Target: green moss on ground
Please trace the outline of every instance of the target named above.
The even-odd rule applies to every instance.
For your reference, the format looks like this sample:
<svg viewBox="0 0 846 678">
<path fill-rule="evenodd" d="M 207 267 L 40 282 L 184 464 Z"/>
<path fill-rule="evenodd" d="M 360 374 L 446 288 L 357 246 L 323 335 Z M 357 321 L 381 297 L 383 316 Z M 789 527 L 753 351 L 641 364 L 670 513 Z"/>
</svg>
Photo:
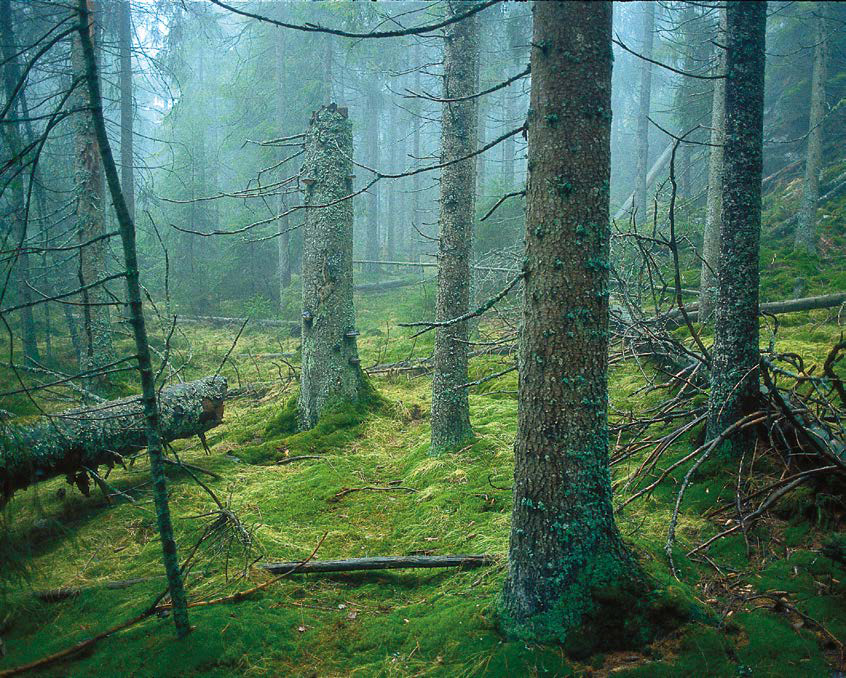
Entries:
<svg viewBox="0 0 846 678">
<path fill-rule="evenodd" d="M 458 454 L 428 457 L 430 380 L 398 374 L 373 380 L 384 402 L 339 408 L 310 432 L 295 431 L 293 382 L 283 387 L 272 353 L 296 353 L 297 340 L 261 331 L 246 331 L 222 372 L 233 388 L 262 387 L 227 402 L 224 425 L 209 432 L 210 457 L 194 439 L 176 443 L 181 458 L 221 474 L 221 479 L 203 478 L 219 496 L 229 498 L 267 561 L 305 559 L 326 532 L 318 559 L 431 552 L 496 554 L 495 565 L 475 570 L 391 571 L 354 574 L 293 576 L 240 603 L 193 609 L 194 634 L 177 642 L 170 618 L 155 618 L 102 642 L 93 653 L 47 671 L 43 675 L 227 676 L 234 675 L 349 676 L 474 676 L 619 674 L 646 676 L 824 675 L 837 662 L 819 630 L 761 599 L 722 619 L 737 596 L 785 590 L 793 604 L 841 638 L 846 638 L 844 544 L 834 533 L 839 509 L 817 498 L 831 491 L 806 493 L 747 536 L 762 551 L 750 561 L 743 534 L 720 540 L 707 553 L 728 577 L 720 578 L 711 564 L 688 559 L 685 552 L 724 527 L 702 515 L 733 488 L 735 477 L 719 458 L 705 464 L 694 479 L 680 513 L 675 554 L 679 582 L 670 574 L 663 551 L 668 523 L 683 472 L 671 474 L 666 483 L 619 514 L 621 531 L 659 594 L 652 601 L 609 592 L 611 605 L 640 610 L 662 638 L 642 651 L 592 648 L 592 637 L 646 634 L 622 614 L 585 626 L 581 659 L 568 658 L 563 647 L 506 639 L 498 629 L 495 603 L 503 584 L 510 517 L 513 444 L 516 428 L 515 373 L 490 382 L 469 397 L 476 441 Z M 97 491 L 86 499 L 57 478 L 17 495 L 4 510 L 0 552 L 14 551 L 20 577 L 3 576 L 0 586 L 0 632 L 7 651 L 0 670 L 58 651 L 142 610 L 162 588 L 158 579 L 121 590 L 102 589 L 103 582 L 159 574 L 162 568 L 144 458 L 133 466 L 113 470 L 108 482 L 138 499 L 108 508 Z M 360 307 L 362 365 L 425 357 L 432 346 L 400 338 L 393 322 L 428 317 L 434 299 L 422 290 L 366 298 Z M 254 569 L 245 581 L 233 578 L 244 562 L 242 552 L 234 550 L 229 561 L 209 547 L 202 554 L 187 583 L 192 600 L 207 599 L 263 581 L 266 575 Z M 170 470 L 171 494 L 177 539 L 183 555 L 205 527 L 211 501 L 187 475 Z M 821 362 L 838 330 L 819 311 L 783 324 L 779 346 Z M 174 338 L 174 356 L 191 350 L 196 359 L 184 378 L 215 372 L 231 342 L 232 331 L 192 327 L 190 347 Z M 660 402 L 663 392 L 639 392 L 644 377 L 634 366 L 618 365 L 611 370 L 611 402 L 619 409 L 646 409 Z M 34 590 L 99 585 L 77 597 L 54 603 L 39 602 Z M 506 368 L 512 356 L 474 359 L 471 379 Z M 670 464 L 697 446 L 694 435 L 682 438 L 668 450 L 662 463 Z M 614 482 L 623 482 L 643 459 L 635 458 L 614 467 Z M 416 491 L 356 491 L 333 501 L 343 488 L 388 487 L 393 483 Z M 286 454 L 321 454 L 321 459 L 274 465 Z M 737 582 L 734 589 L 721 589 L 716 582 Z M 55 411 L 66 404 L 43 403 Z"/>
</svg>

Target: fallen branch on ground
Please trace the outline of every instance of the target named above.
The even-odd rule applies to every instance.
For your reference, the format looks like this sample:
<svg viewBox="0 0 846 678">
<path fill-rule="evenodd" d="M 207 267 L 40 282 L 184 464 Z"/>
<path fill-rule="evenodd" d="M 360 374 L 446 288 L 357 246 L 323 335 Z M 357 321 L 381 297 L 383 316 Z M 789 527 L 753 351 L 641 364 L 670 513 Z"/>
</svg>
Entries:
<svg viewBox="0 0 846 678">
<path fill-rule="evenodd" d="M 394 491 L 417 492 L 415 488 L 404 487 L 396 484 L 385 487 L 368 486 L 355 488 L 344 488 L 335 495 L 327 500 L 331 502 L 336 502 L 348 494 L 359 491 Z"/>
<path fill-rule="evenodd" d="M 361 571 L 391 569 L 407 569 L 455 567 L 470 568 L 491 565 L 494 561 L 494 556 L 480 554 L 478 555 L 463 555 L 429 556 L 424 555 L 408 556 L 390 556 L 337 560 L 311 561 L 297 568 L 297 573 L 316 573 Z M 267 563 L 259 566 L 273 573 L 287 571 L 296 563 Z"/>
</svg>

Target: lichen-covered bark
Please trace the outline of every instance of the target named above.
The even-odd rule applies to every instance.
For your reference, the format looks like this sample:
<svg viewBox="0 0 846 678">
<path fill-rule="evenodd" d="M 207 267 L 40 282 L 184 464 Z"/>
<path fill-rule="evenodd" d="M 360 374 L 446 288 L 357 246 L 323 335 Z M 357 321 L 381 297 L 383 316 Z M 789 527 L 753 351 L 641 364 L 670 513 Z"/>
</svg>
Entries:
<svg viewBox="0 0 846 678">
<path fill-rule="evenodd" d="M 759 328 L 758 324 L 762 151 L 766 8 L 766 2 L 728 2 L 727 7 L 726 121 L 723 184 L 723 213 L 720 242 L 718 297 L 715 312 L 715 339 L 712 353 L 711 388 L 709 407 L 708 436 L 714 437 L 754 408 L 759 389 Z M 749 441 L 745 435 L 734 438 L 734 445 L 739 448 Z"/>
<path fill-rule="evenodd" d="M 86 467 L 93 470 L 102 465 L 110 466 L 120 461 L 121 456 L 143 449 L 147 443 L 142 396 L 134 396 L 88 408 L 70 410 L 43 419 L 30 426 L 22 427 L 9 426 L 0 433 L 0 496 L 4 501 L 15 492 L 37 482 L 61 475 L 72 479 Z M 161 436 L 166 441 L 189 437 L 213 428 L 221 422 L 227 386 L 225 378 L 218 376 L 163 388 L 159 400 L 159 416 Z"/>
<path fill-rule="evenodd" d="M 315 111 L 306 137 L 303 170 L 306 211 L 303 236 L 302 298 L 303 302 L 301 390 L 299 400 L 300 425 L 305 429 L 313 427 L 326 407 L 339 402 L 359 400 L 364 383 L 357 350 L 352 267 L 353 232 L 353 205 L 351 200 L 336 202 L 351 192 L 353 168 L 352 128 L 346 111 L 332 104 Z M 314 205 L 331 205 L 326 207 L 309 208 Z"/>
<path fill-rule="evenodd" d="M 637 132 L 637 144 L 636 151 L 637 155 L 635 197 L 636 218 L 640 221 L 648 220 L 647 180 L 649 147 L 649 120 L 651 97 L 652 67 L 650 62 L 642 60 L 641 68 L 638 103 Z M 643 2 L 642 7 L 643 15 L 642 19 L 641 52 L 647 59 L 652 57 L 654 38 L 655 10 L 656 3 L 652 2 Z"/>
<path fill-rule="evenodd" d="M 103 176 L 97 141 L 91 116 L 83 113 L 74 116 L 74 182 L 76 194 L 76 217 L 78 242 L 87 242 L 105 234 L 102 188 Z M 96 369 L 115 360 L 108 303 L 113 301 L 102 284 L 82 292 L 81 300 L 85 305 L 83 309 L 84 349 L 82 369 L 90 370 Z M 80 286 L 89 285 L 105 275 L 108 270 L 106 255 L 107 249 L 106 240 L 99 240 L 79 249 L 78 281 Z M 85 63 L 79 36 L 74 36 L 71 49 L 72 70 L 78 76 L 85 74 Z M 73 96 L 73 106 L 84 111 L 90 110 L 92 103 L 87 89 L 82 86 L 77 88 Z"/>
<path fill-rule="evenodd" d="M 816 224 L 817 204 L 819 200 L 819 183 L 822 160 L 824 121 L 826 113 L 826 90 L 827 68 L 830 48 L 827 21 L 828 2 L 816 2 L 813 7 L 816 14 L 816 36 L 810 96 L 809 129 L 808 133 L 802 202 L 800 208 L 795 236 L 795 250 L 816 255 Z"/>
<path fill-rule="evenodd" d="M 469 310 L 472 243 L 475 214 L 476 164 L 474 157 L 443 167 L 440 184 L 439 251 L 438 287 L 436 307 L 437 321 L 444 321 L 461 316 Z M 431 416 L 431 436 L 432 452 L 436 453 L 458 446 L 472 435 L 467 392 L 461 385 L 467 383 L 468 325 L 463 322 L 436 328 Z M 479 50 L 478 20 L 475 16 L 450 25 L 446 30 L 444 50 L 444 98 L 449 100 L 474 94 Z M 477 98 L 443 104 L 441 163 L 448 163 L 476 151 L 477 135 Z M 447 2 L 448 12 L 452 15 L 465 11 L 460 2 Z"/>
<path fill-rule="evenodd" d="M 720 228 L 722 221 L 722 183 L 724 156 L 725 122 L 725 79 L 714 79 L 713 85 L 708 177 L 706 221 L 703 237 L 702 258 L 699 301 L 700 316 L 705 322 L 712 317 L 717 293 L 719 258 Z M 724 7 L 719 7 L 719 22 L 716 40 L 716 65 L 714 69 L 714 75 L 724 75 L 726 62 L 725 39 L 725 29 L 726 15 Z"/>
<path fill-rule="evenodd" d="M 532 78 L 528 141 L 529 165 L 523 321 L 519 352 L 518 428 L 515 444 L 512 523 L 509 550 L 509 570 L 502 599 L 505 630 L 518 635 L 562 639 L 593 609 L 592 588 L 624 583 L 634 572 L 613 518 L 608 451 L 607 399 L 610 137 L 611 115 L 611 2 L 550 2 L 535 4 L 531 62 Z"/>
<path fill-rule="evenodd" d="M 12 203 L 9 219 L 12 235 L 11 244 L 16 247 L 20 246 L 13 262 L 17 292 L 22 304 L 32 303 L 32 294 L 28 285 L 30 276 L 27 236 L 26 201 L 24 178 L 27 171 L 22 153 L 24 146 L 19 122 L 12 120 L 1 126 L 3 137 L 11 164 L 7 169 L 12 177 L 8 187 Z M 12 10 L 9 0 L 1 0 L 0 5 L 0 53 L 4 62 L 2 68 L 4 89 L 7 100 L 11 100 L 16 85 L 21 75 L 12 17 Z M 40 360 L 33 315 L 32 306 L 25 306 L 21 311 L 23 349 L 24 357 L 36 361 Z M 11 118 L 27 118 L 19 113 L 26 109 L 16 101 L 11 107 Z M 18 94 L 18 101 L 22 100 L 23 92 Z"/>
</svg>

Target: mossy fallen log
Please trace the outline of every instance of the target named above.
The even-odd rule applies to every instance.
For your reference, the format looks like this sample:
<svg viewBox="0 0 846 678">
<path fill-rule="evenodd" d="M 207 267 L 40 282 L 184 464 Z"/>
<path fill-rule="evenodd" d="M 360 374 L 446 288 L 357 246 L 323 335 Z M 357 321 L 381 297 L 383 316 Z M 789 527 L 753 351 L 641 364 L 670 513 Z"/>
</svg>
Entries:
<svg viewBox="0 0 846 678">
<path fill-rule="evenodd" d="M 146 444 L 143 409 L 140 395 L 107 402 L 92 407 L 75 409 L 44 417 L 29 426 L 6 426 L 0 429 L 0 504 L 4 503 L 15 491 L 27 488 L 31 484 L 62 475 L 87 494 L 89 483 L 89 472 L 102 465 L 111 466 L 122 461 L 124 456 L 145 448 Z M 227 387 L 225 377 L 211 376 L 187 383 L 170 386 L 160 392 L 159 403 L 162 438 L 167 442 L 200 434 L 221 423 Z"/>
</svg>

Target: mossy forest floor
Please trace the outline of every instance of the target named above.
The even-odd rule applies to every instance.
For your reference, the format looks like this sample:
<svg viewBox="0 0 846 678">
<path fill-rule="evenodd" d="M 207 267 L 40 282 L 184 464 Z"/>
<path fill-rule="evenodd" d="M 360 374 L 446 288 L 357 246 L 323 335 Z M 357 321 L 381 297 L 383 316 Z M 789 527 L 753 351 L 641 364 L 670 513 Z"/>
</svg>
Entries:
<svg viewBox="0 0 846 678">
<path fill-rule="evenodd" d="M 476 443 L 460 451 L 434 458 L 428 454 L 430 379 L 399 374 L 371 379 L 385 401 L 376 408 L 338 411 L 317 433 L 286 434 L 283 411 L 297 384 L 282 385 L 289 368 L 267 354 L 296 352 L 296 341 L 275 332 L 247 330 L 234 350 L 235 364 L 223 368 L 232 390 L 261 381 L 265 386 L 227 401 L 225 423 L 208 434 L 210 457 L 195 439 L 175 444 L 181 458 L 220 474 L 222 479 L 203 478 L 253 532 L 256 557 L 287 562 L 307 557 L 325 533 L 317 559 L 375 555 L 484 553 L 497 555 L 495 566 L 465 571 L 451 569 L 292 576 L 243 601 L 191 610 L 194 633 L 176 641 L 170 619 L 156 617 L 100 642 L 90 654 L 45 670 L 44 675 L 156 676 L 288 675 L 293 676 L 518 676 L 552 675 L 699 676 L 826 676 L 843 667 L 838 646 L 827 634 L 846 640 L 846 567 L 831 538 L 841 525 L 841 500 L 821 489 L 804 489 L 788 498 L 775 513 L 748 531 L 719 541 L 707 552 L 710 562 L 691 562 L 683 552 L 720 530 L 723 523 L 703 518 L 704 511 L 734 490 L 733 466 L 716 462 L 697 475 L 682 507 L 676 558 L 681 581 L 672 578 L 662 549 L 681 473 L 618 515 L 622 532 L 646 570 L 690 607 L 693 621 L 644 652 L 614 652 L 574 663 L 557 648 L 509 641 L 498 632 L 494 610 L 505 572 L 511 496 L 512 448 L 516 425 L 515 373 L 487 383 L 470 397 Z M 114 469 L 108 482 L 137 498 L 108 507 L 99 491 L 85 498 L 59 478 L 16 495 L 3 513 L 3 592 L 0 601 L 0 633 L 6 649 L 0 671 L 62 649 L 140 612 L 164 586 L 159 578 L 117 591 L 101 587 L 104 582 L 160 575 L 162 563 L 143 456 L 131 469 Z M 395 322 L 429 316 L 433 291 L 420 288 L 357 298 L 363 366 L 428 355 L 432 337 L 422 337 L 412 346 Z M 245 563 L 242 551 L 219 542 L 203 549 L 188 581 L 191 600 L 209 599 L 266 580 L 264 572 L 252 569 L 245 580 L 235 578 Z M 206 493 L 185 473 L 171 471 L 171 502 L 181 554 L 185 554 L 211 519 L 196 517 L 214 508 Z M 826 311 L 783 317 L 778 347 L 820 361 L 839 332 Z M 193 356 L 187 377 L 215 371 L 235 332 L 190 326 L 176 343 L 176 357 Z M 623 410 L 645 408 L 662 394 L 632 395 L 644 382 L 637 368 L 623 365 L 612 369 L 612 405 Z M 34 591 L 73 586 L 93 587 L 75 598 L 41 603 Z M 472 379 L 504 368 L 512 358 L 503 356 L 473 360 Z M 779 591 L 804 617 L 757 594 Z M 687 438 L 674 447 L 667 463 L 690 451 L 696 443 Z M 3 406 L 23 415 L 34 413 L 22 397 Z M 614 479 L 625 478 L 639 459 L 614 468 Z M 413 488 L 382 491 L 362 490 L 335 497 L 342 489 L 364 487 Z M 277 459 L 309 453 L 321 456 L 280 465 Z M 130 390 L 134 374 L 113 386 L 116 393 Z"/>
</svg>

